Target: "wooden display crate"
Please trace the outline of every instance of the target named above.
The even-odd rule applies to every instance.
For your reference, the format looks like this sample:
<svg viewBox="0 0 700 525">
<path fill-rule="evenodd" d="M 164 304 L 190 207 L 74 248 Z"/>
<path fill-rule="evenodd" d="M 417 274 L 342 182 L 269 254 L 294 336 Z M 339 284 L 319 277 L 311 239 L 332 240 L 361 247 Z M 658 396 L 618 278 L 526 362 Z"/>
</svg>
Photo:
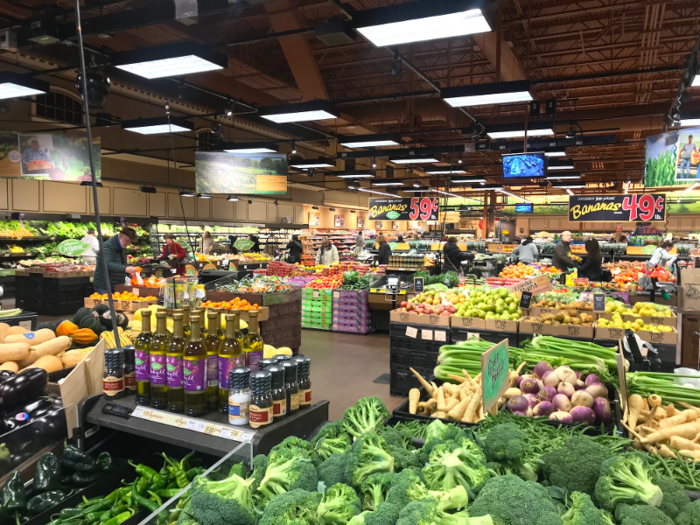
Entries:
<svg viewBox="0 0 700 525">
<path fill-rule="evenodd" d="M 412 312 L 397 310 L 390 311 L 390 322 L 436 326 L 442 326 L 449 327 L 451 316 L 428 314 L 416 314 Z"/>
<path fill-rule="evenodd" d="M 147 308 L 151 305 L 157 304 L 157 300 L 139 301 L 134 301 L 114 299 L 115 310 L 129 312 L 135 312 L 140 309 Z M 108 299 L 94 298 L 89 297 L 84 299 L 84 306 L 90 308 L 94 308 L 94 306 L 105 303 L 106 304 L 108 303 Z"/>
<path fill-rule="evenodd" d="M 267 321 L 270 317 L 270 307 L 260 307 L 256 309 L 258 312 L 258 321 Z M 239 310 L 236 312 L 240 313 L 240 319 L 247 322 L 249 321 L 249 310 Z M 224 315 L 235 312 L 233 310 L 225 310 Z M 210 308 L 206 308 L 207 312 Z"/>
</svg>

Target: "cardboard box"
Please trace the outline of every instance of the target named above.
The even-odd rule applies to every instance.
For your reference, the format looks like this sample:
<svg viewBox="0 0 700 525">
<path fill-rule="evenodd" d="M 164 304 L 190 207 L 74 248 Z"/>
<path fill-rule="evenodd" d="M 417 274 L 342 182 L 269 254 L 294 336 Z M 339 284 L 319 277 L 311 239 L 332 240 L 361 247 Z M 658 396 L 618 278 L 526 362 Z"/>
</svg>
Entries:
<svg viewBox="0 0 700 525">
<path fill-rule="evenodd" d="M 700 268 L 688 268 L 686 269 L 681 269 L 681 282 L 683 285 L 688 284 L 700 284 Z"/>
<path fill-rule="evenodd" d="M 655 317 L 645 316 L 637 317 L 630 315 L 621 315 L 623 321 L 635 321 L 640 318 L 644 321 L 645 324 L 660 325 L 670 326 L 675 327 L 677 326 L 678 320 L 676 316 L 668 317 Z M 602 313 L 604 314 L 599 314 L 598 319 L 604 318 L 605 319 L 612 320 L 614 314 Z"/>
<path fill-rule="evenodd" d="M 592 310 L 567 310 L 533 307 L 528 310 L 527 316 L 539 316 L 543 314 L 553 314 L 566 313 L 570 311 L 576 312 L 576 315 L 580 315 L 581 313 L 585 313 L 591 315 L 595 319 L 599 318 L 601 314 L 600 312 L 595 312 Z"/>
<path fill-rule="evenodd" d="M 265 321 L 269 319 L 270 310 L 269 307 L 260 307 L 256 309 L 258 312 L 258 321 Z M 240 319 L 247 322 L 249 321 L 249 311 L 245 310 L 239 310 L 237 311 L 240 315 Z M 233 313 L 233 310 L 225 310 L 223 316 Z M 204 310 L 208 310 L 208 308 Z"/>
<path fill-rule="evenodd" d="M 679 335 L 674 327 L 672 332 L 659 333 L 643 330 L 635 332 L 642 340 L 650 343 L 653 345 L 677 345 Z M 597 327 L 596 325 L 596 339 L 601 339 L 618 340 L 624 337 L 626 330 L 618 328 L 611 328 Z"/>
<path fill-rule="evenodd" d="M 136 312 L 136 311 L 144 308 L 148 308 L 150 305 L 157 304 L 157 300 L 140 301 L 117 300 L 115 303 L 115 309 L 117 310 L 129 312 Z"/>
<path fill-rule="evenodd" d="M 542 323 L 533 323 L 520 320 L 518 330 L 522 333 L 527 333 L 543 335 L 549 335 L 562 337 L 588 338 L 593 339 L 595 331 L 595 326 L 566 325 L 553 325 Z"/>
<path fill-rule="evenodd" d="M 700 284 L 689 284 L 682 281 L 682 284 L 678 291 L 679 311 L 684 312 L 700 312 Z"/>
<path fill-rule="evenodd" d="M 502 320 L 488 319 L 484 320 L 485 330 L 501 331 L 506 332 L 517 333 L 518 329 L 519 322 L 511 320 Z"/>
<path fill-rule="evenodd" d="M 28 268 L 18 268 L 16 269 L 15 270 L 15 276 L 28 276 L 29 274 L 30 273 Z"/>
<path fill-rule="evenodd" d="M 394 310 L 390 312 L 390 322 L 406 323 L 413 324 L 436 326 L 442 326 L 449 327 L 452 316 L 417 314 L 411 312 L 399 310 Z"/>
<path fill-rule="evenodd" d="M 459 317 L 454 315 L 450 317 L 450 326 L 460 328 L 471 329 L 486 330 L 485 320 L 480 318 L 470 317 Z"/>
</svg>

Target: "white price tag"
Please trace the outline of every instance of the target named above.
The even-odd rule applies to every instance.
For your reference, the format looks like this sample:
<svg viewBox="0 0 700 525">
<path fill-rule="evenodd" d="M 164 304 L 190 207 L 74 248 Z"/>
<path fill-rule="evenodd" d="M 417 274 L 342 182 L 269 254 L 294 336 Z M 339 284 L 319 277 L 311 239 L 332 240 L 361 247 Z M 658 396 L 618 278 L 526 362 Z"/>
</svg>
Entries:
<svg viewBox="0 0 700 525">
<path fill-rule="evenodd" d="M 424 330 L 426 329 L 422 330 L 422 339 L 432 341 L 433 339 L 433 331 L 431 330 Z"/>
<path fill-rule="evenodd" d="M 318 298 L 319 296 L 319 292 L 316 290 L 314 290 L 312 296 L 313 294 L 313 298 Z"/>
<path fill-rule="evenodd" d="M 413 338 L 417 338 L 418 331 L 417 328 L 413 327 L 407 327 L 406 332 L 406 336 Z"/>
<path fill-rule="evenodd" d="M 143 418 L 144 416 L 143 411 L 144 413 L 144 407 L 142 406 L 138 406 L 131 412 L 131 417 Z"/>
<path fill-rule="evenodd" d="M 136 296 L 140 296 L 140 290 L 137 288 L 133 288 L 132 291 L 132 293 Z"/>
<path fill-rule="evenodd" d="M 234 431 L 230 429 L 222 428 L 219 433 L 219 437 L 230 440 L 238 440 L 240 433 L 238 430 Z"/>
<path fill-rule="evenodd" d="M 435 341 L 446 342 L 446 332 L 442 331 L 435 331 L 434 334 L 434 339 Z"/>
<path fill-rule="evenodd" d="M 206 425 L 206 423 L 194 420 L 187 420 L 184 426 L 185 429 L 194 431 L 199 432 L 203 432 Z"/>
</svg>

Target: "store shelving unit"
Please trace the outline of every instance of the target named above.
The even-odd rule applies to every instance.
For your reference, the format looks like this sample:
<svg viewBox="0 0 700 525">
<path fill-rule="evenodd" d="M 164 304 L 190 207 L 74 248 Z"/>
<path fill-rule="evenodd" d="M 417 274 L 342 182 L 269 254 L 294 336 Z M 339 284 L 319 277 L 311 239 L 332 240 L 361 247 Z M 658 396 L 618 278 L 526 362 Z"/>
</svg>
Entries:
<svg viewBox="0 0 700 525">
<path fill-rule="evenodd" d="M 356 244 L 357 231 L 343 229 L 341 231 L 346 232 L 350 231 L 350 233 L 345 233 L 335 232 L 331 230 L 312 230 L 304 234 L 302 241 L 304 248 L 304 254 L 314 259 L 316 254 L 322 243 L 322 238 L 328 236 L 329 240 L 338 248 L 340 261 L 349 260 L 354 260 L 354 248 Z"/>
</svg>

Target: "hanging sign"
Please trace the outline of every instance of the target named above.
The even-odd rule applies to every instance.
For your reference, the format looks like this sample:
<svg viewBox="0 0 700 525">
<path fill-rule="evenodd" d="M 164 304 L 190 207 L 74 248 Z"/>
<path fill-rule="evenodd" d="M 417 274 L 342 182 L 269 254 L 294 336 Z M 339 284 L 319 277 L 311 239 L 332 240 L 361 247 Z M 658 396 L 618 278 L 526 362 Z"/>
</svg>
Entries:
<svg viewBox="0 0 700 525">
<path fill-rule="evenodd" d="M 369 208 L 369 220 L 390 220 L 394 221 L 407 220 L 438 220 L 439 212 L 439 198 L 410 198 L 398 199 L 370 199 Z"/>
<path fill-rule="evenodd" d="M 234 243 L 234 247 L 240 252 L 247 252 L 254 246 L 255 242 L 243 237 L 238 237 Z"/>
<path fill-rule="evenodd" d="M 509 363 L 508 340 L 504 340 L 490 348 L 489 350 L 482 354 L 482 383 L 483 409 L 485 413 L 497 404 L 498 400 L 510 386 L 509 373 Z"/>
<path fill-rule="evenodd" d="M 57 250 L 61 255 L 68 256 L 80 256 L 90 248 L 90 245 L 81 241 L 72 239 L 70 240 L 66 240 L 62 242 L 58 245 Z"/>
<path fill-rule="evenodd" d="M 659 195 L 645 194 L 641 195 L 633 194 L 626 195 L 574 195 L 569 197 L 569 221 L 593 221 L 598 222 L 605 221 L 624 222 L 647 221 L 665 221 L 667 206 L 666 195 Z"/>
<path fill-rule="evenodd" d="M 537 277 L 525 280 L 508 288 L 511 293 L 526 292 L 530 292 L 535 295 L 548 291 L 552 289 L 552 283 L 548 276 L 542 275 Z"/>
</svg>

